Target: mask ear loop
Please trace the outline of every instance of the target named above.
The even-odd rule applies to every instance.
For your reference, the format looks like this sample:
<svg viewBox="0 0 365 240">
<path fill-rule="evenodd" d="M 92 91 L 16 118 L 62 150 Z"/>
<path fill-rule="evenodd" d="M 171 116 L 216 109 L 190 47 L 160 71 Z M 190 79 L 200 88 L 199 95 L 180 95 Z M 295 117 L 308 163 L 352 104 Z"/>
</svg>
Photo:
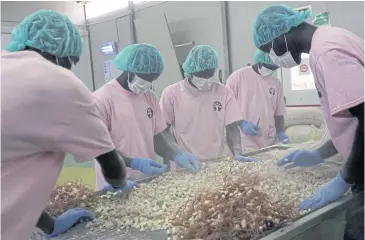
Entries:
<svg viewBox="0 0 365 240">
<path fill-rule="evenodd" d="M 127 82 L 132 83 L 133 79 L 130 79 L 130 72 L 128 70 L 128 76 L 127 74 L 128 80 L 129 81 Z"/>
<path fill-rule="evenodd" d="M 72 61 L 70 57 L 68 57 L 68 58 L 69 63 L 70 61 L 71 67 L 75 66 L 74 62 Z"/>
</svg>

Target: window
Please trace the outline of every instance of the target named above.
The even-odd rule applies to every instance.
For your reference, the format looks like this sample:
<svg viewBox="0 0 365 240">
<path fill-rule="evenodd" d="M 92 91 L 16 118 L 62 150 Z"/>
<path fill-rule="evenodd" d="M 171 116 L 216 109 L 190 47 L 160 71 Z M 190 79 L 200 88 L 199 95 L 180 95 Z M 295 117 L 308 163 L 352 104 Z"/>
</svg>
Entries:
<svg viewBox="0 0 365 240">
<path fill-rule="evenodd" d="M 128 1 L 126 0 L 96 0 L 98 1 L 93 1 L 88 3 L 87 2 L 85 6 L 86 18 L 89 19 L 94 18 L 105 14 L 119 9 L 127 8 L 128 6 Z"/>
<path fill-rule="evenodd" d="M 297 66 L 290 69 L 291 77 L 291 86 L 292 90 L 311 90 L 316 89 L 314 81 L 313 75 L 310 69 L 309 70 L 309 74 L 301 75 L 300 72 L 299 66 Z M 302 54 L 301 59 L 302 57 L 302 63 L 305 63 L 308 67 L 309 69 L 309 55 L 307 54 Z"/>
</svg>

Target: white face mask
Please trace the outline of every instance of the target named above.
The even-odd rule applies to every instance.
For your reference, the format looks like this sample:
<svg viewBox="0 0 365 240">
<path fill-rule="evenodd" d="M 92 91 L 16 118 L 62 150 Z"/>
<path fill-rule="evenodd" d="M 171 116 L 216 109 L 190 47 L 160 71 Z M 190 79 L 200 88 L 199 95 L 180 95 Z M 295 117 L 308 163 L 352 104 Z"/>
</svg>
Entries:
<svg viewBox="0 0 365 240">
<path fill-rule="evenodd" d="M 288 49 L 288 47 L 285 35 L 284 36 L 287 52 L 285 53 L 281 56 L 277 56 L 273 49 L 273 42 L 275 41 L 272 41 L 272 47 L 269 53 L 269 55 L 274 64 L 277 66 L 285 68 L 290 68 L 294 67 L 298 65 L 295 61 L 291 53 Z"/>
<path fill-rule="evenodd" d="M 258 71 L 259 72 L 261 76 L 269 76 L 273 74 L 274 70 L 269 70 L 271 69 L 266 68 L 263 66 L 261 66 L 261 69 L 259 66 Z"/>
<path fill-rule="evenodd" d="M 152 82 L 149 82 L 140 78 L 135 74 L 134 78 L 130 83 L 129 78 L 129 73 L 128 76 L 128 86 L 131 91 L 137 94 L 145 93 L 151 88 L 152 84 Z"/>
<path fill-rule="evenodd" d="M 200 77 L 193 76 L 192 81 L 192 82 L 196 87 L 198 90 L 204 92 L 204 91 L 208 91 L 210 90 L 212 85 L 214 81 L 214 77 L 212 78 L 207 79 L 203 78 L 198 78 Z"/>
</svg>

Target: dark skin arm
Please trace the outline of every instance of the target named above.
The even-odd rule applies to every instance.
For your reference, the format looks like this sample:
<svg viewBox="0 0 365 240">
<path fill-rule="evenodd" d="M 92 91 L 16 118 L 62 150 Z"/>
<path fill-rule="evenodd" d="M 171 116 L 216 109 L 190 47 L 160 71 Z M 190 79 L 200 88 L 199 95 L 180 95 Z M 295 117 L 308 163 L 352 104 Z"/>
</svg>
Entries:
<svg viewBox="0 0 365 240">
<path fill-rule="evenodd" d="M 334 145 L 332 141 L 333 140 L 329 140 L 326 142 L 317 149 L 317 150 L 322 158 L 325 159 L 333 156 L 338 153 L 337 150 Z"/>
<path fill-rule="evenodd" d="M 117 188 L 125 186 L 126 182 L 126 178 L 127 174 L 126 170 L 126 166 L 122 157 L 120 157 L 116 150 L 104 154 L 96 158 L 102 169 L 102 170 L 105 180 L 115 188 Z"/>
<path fill-rule="evenodd" d="M 352 149 L 350 155 L 345 163 L 341 172 L 341 174 L 346 182 L 350 184 L 355 184 L 364 185 L 364 103 L 363 103 L 349 109 L 352 115 L 358 119 L 358 124 L 355 135 L 355 138 L 353 142 Z"/>
<path fill-rule="evenodd" d="M 53 231 L 54 227 L 55 219 L 45 211 L 43 211 L 36 225 L 37 228 L 41 229 L 44 233 L 49 234 L 51 234 Z"/>
<path fill-rule="evenodd" d="M 229 148 L 234 156 L 239 155 L 237 154 L 242 154 L 241 139 L 239 126 L 239 122 L 235 122 L 226 126 L 227 138 L 227 143 Z"/>
<path fill-rule="evenodd" d="M 274 116 L 275 124 L 276 129 L 277 133 L 284 132 L 285 128 L 284 130 L 284 116 Z"/>
<path fill-rule="evenodd" d="M 154 136 L 154 149 L 157 154 L 162 157 L 166 160 L 173 160 L 176 155 L 181 152 L 183 152 L 179 148 L 176 142 L 176 141 L 170 131 L 171 124 L 170 126 L 168 123 L 168 127 L 162 132 L 161 133 Z"/>
</svg>

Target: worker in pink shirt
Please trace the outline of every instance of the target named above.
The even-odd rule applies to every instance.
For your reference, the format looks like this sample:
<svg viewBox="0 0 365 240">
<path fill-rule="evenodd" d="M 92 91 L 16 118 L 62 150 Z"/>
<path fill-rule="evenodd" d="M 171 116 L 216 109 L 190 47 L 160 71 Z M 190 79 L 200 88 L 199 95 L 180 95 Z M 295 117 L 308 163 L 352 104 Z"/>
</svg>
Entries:
<svg viewBox="0 0 365 240">
<path fill-rule="evenodd" d="M 254 27 L 254 42 L 257 47 L 269 54 L 274 64 L 281 67 L 290 68 L 298 65 L 301 61 L 301 53 L 309 53 L 309 59 L 323 112 L 332 139 L 315 151 L 298 150 L 290 154 L 285 158 L 279 161 L 279 165 L 289 165 L 289 168 L 297 166 L 310 166 L 320 163 L 325 159 L 337 153 L 347 159 L 341 172 L 333 179 L 318 190 L 315 194 L 303 201 L 300 205 L 301 209 L 319 208 L 342 197 L 351 186 L 353 201 L 347 212 L 347 219 L 344 240 L 364 239 L 364 193 L 363 189 L 364 181 L 364 40 L 349 31 L 339 28 L 326 26 L 318 28 L 305 22 L 306 18 L 310 15 L 310 11 L 298 12 L 284 5 L 275 5 L 263 10 L 257 18 Z"/>
<path fill-rule="evenodd" d="M 216 74 L 218 66 L 218 53 L 212 48 L 205 45 L 198 45 L 192 49 L 183 65 L 184 74 L 186 78 L 165 88 L 160 99 L 160 106 L 165 119 L 169 127 L 172 127 L 173 132 L 179 146 L 188 151 L 194 153 L 200 160 L 209 160 L 224 157 L 224 134 L 226 128 L 227 134 L 227 141 L 230 148 L 237 160 L 246 161 L 252 161 L 252 158 L 242 156 L 240 132 L 239 125 L 242 120 L 242 116 L 232 91 L 227 87 L 220 83 Z"/>
<path fill-rule="evenodd" d="M 165 159 L 173 160 L 180 166 L 195 172 L 199 170 L 197 159 L 191 154 L 184 152 L 179 149 L 174 141 L 168 141 L 170 133 L 166 131 L 167 126 L 161 112 L 156 94 L 150 89 L 154 80 L 155 82 L 163 72 L 164 65 L 162 56 L 157 48 L 149 44 L 135 44 L 126 47 L 116 56 L 115 63 L 117 68 L 123 72 L 120 76 L 110 82 L 102 87 L 93 94 L 101 117 L 108 129 L 118 152 L 132 169 L 140 171 L 137 173 L 129 171 L 129 178 L 136 178 L 142 177 L 142 173 L 149 175 L 162 174 L 168 167 L 155 162 L 156 153 Z M 95 163 L 97 184 L 97 190 L 101 189 L 105 183 L 104 177 L 98 162 Z"/>
<path fill-rule="evenodd" d="M 284 125 L 284 116 L 286 112 L 285 107 L 282 84 L 279 80 L 272 75 L 278 67 L 274 65 L 267 54 L 257 49 L 254 56 L 256 63 L 251 66 L 244 67 L 232 73 L 227 80 L 227 86 L 232 89 L 241 111 L 243 118 L 241 125 L 242 132 L 241 137 L 242 149 L 246 150 L 251 149 L 257 149 L 273 145 L 279 142 L 286 144 L 289 143 L 289 139 L 285 132 Z"/>
<path fill-rule="evenodd" d="M 73 65 L 77 64 L 82 53 L 82 39 L 77 29 L 68 18 L 55 12 L 47 10 L 40 10 L 26 17 L 11 33 L 11 42 L 1 56 L 2 103 L 1 182 L 1 239 L 18 240 L 27 240 L 36 225 L 50 237 L 55 236 L 66 231 L 81 220 L 91 220 L 95 218 L 91 212 L 78 208 L 69 210 L 60 216 L 51 217 L 47 212 L 42 211 L 56 182 L 63 165 L 65 153 L 71 153 L 81 162 L 96 158 L 102 167 L 104 176 L 108 183 L 107 188 L 111 191 L 130 189 L 138 185 L 130 181 L 126 181 L 126 170 L 123 160 L 118 156 L 107 129 L 99 117 L 90 92 L 82 82 L 70 70 Z"/>
</svg>

